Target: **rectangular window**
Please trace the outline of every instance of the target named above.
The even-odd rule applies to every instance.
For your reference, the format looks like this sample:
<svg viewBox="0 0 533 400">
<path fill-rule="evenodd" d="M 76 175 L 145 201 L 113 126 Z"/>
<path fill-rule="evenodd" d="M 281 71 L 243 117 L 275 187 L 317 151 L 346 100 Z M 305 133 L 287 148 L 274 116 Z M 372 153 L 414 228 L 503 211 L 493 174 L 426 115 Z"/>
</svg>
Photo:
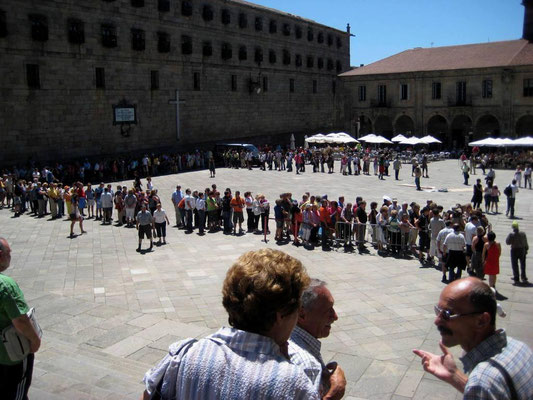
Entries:
<svg viewBox="0 0 533 400">
<path fill-rule="evenodd" d="M 29 88 L 38 89 L 40 89 L 40 82 L 39 65 L 35 64 L 27 64 L 26 66 L 26 70 L 27 84 Z"/>
<path fill-rule="evenodd" d="M 105 69 L 100 67 L 96 67 L 98 68 L 95 68 L 95 84 L 96 88 L 104 89 L 105 87 Z"/>
<path fill-rule="evenodd" d="M 277 32 L 277 22 L 274 20 L 270 20 L 269 25 L 269 31 L 272 35 L 273 34 Z"/>
<path fill-rule="evenodd" d="M 186 55 L 192 54 L 193 48 L 192 37 L 191 37 L 187 35 L 182 35 L 181 40 L 182 38 L 182 54 L 188 54 Z"/>
<path fill-rule="evenodd" d="M 358 99 L 361 103 L 362 102 L 366 101 L 366 89 L 367 89 L 365 85 L 363 85 L 358 87 Z"/>
<path fill-rule="evenodd" d="M 235 92 L 236 90 L 237 92 L 237 75 L 231 75 L 231 91 Z"/>
<path fill-rule="evenodd" d="M 170 52 L 170 37 L 168 33 L 164 32 L 159 32 L 157 33 L 158 37 L 158 52 L 162 53 L 166 53 Z"/>
<path fill-rule="evenodd" d="M 441 99 L 441 82 L 433 82 L 432 85 L 432 99 Z"/>
<path fill-rule="evenodd" d="M 295 83 L 294 79 L 291 78 L 289 81 L 289 89 L 290 93 L 294 93 L 295 91 Z"/>
<path fill-rule="evenodd" d="M 183 16 L 191 16 L 193 11 L 193 7 L 191 1 L 187 0 L 183 0 L 182 2 L 181 13 Z"/>
<path fill-rule="evenodd" d="M 492 94 L 493 82 L 492 80 L 483 80 L 482 83 L 482 97 L 485 98 L 492 98 Z"/>
<path fill-rule="evenodd" d="M 458 105 L 462 105 L 466 104 L 466 81 L 458 81 L 460 82 L 456 82 L 456 102 Z"/>
<path fill-rule="evenodd" d="M 31 27 L 32 39 L 35 41 L 39 41 L 43 42 L 48 40 L 48 21 L 46 16 L 38 14 L 30 14 L 29 17 L 31 23 Z"/>
<path fill-rule="evenodd" d="M 533 79 L 524 79 L 523 84 L 523 93 L 524 97 L 533 97 Z"/>
<path fill-rule="evenodd" d="M 194 72 L 193 77 L 193 86 L 194 90 L 199 91 L 200 89 L 200 73 L 198 72 Z"/>
<path fill-rule="evenodd" d="M 145 34 L 144 30 L 131 28 L 131 31 L 132 49 L 138 51 L 143 51 L 145 48 Z"/>
<path fill-rule="evenodd" d="M 170 10 L 170 0 L 158 0 L 158 11 L 161 12 L 169 12 Z"/>
<path fill-rule="evenodd" d="M 159 89 L 159 72 L 155 70 L 152 70 L 151 73 L 151 90 L 155 90 Z"/>
<path fill-rule="evenodd" d="M 7 35 L 7 30 L 6 15 L 5 11 L 1 10 L 0 11 L 0 37 L 6 37 Z"/>
<path fill-rule="evenodd" d="M 208 57 L 212 55 L 212 47 L 211 42 L 207 42 L 204 42 L 202 46 L 202 52 L 203 56 Z"/>
<path fill-rule="evenodd" d="M 318 88 L 317 80 L 313 80 L 312 83 L 312 93 L 315 94 L 317 93 L 317 86 Z"/>
<path fill-rule="evenodd" d="M 387 101 L 386 86 L 387 85 L 379 85 L 378 88 L 378 101 L 379 105 L 385 105 Z"/>
<path fill-rule="evenodd" d="M 269 87 L 268 82 L 268 77 L 264 76 L 263 79 L 263 92 L 267 92 Z"/>
<path fill-rule="evenodd" d="M 85 42 L 84 33 L 84 24 L 82 20 L 72 18 L 68 20 L 68 39 L 70 43 L 77 44 L 81 44 Z"/>
<path fill-rule="evenodd" d="M 408 84 L 401 84 L 400 87 L 400 99 L 403 100 L 408 100 L 409 96 L 409 90 Z"/>
<path fill-rule="evenodd" d="M 112 48 L 117 46 L 117 39 L 116 28 L 112 25 L 103 24 L 101 27 L 102 41 L 102 45 L 105 47 Z"/>
</svg>

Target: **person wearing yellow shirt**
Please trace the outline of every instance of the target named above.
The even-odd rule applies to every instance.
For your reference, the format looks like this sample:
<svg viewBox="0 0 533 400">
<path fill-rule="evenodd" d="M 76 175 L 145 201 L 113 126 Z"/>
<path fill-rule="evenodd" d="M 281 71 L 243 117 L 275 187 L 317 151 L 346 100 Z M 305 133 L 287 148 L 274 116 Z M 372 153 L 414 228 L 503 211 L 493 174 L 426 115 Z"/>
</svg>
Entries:
<svg viewBox="0 0 533 400">
<path fill-rule="evenodd" d="M 58 209 L 59 191 L 56 183 L 51 183 L 49 189 L 48 187 L 47 194 L 49 199 L 50 209 L 52 219 L 56 219 L 58 215 Z"/>
</svg>

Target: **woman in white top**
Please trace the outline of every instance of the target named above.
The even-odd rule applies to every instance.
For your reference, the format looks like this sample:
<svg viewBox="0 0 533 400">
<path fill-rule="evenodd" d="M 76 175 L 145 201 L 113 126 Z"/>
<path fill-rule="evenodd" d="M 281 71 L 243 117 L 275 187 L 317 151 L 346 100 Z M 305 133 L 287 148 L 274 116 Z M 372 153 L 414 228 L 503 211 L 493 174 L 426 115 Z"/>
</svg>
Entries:
<svg viewBox="0 0 533 400">
<path fill-rule="evenodd" d="M 253 226 L 254 232 L 258 232 L 258 225 L 261 214 L 261 209 L 260 202 L 261 194 L 257 194 L 252 204 L 252 211 L 254 215 L 254 219 Z"/>
<path fill-rule="evenodd" d="M 249 233 L 253 233 L 255 228 L 254 227 L 255 215 L 254 217 L 253 206 L 254 199 L 252 196 L 250 191 L 244 193 L 245 204 L 246 208 L 247 216 L 247 232 Z"/>
<path fill-rule="evenodd" d="M 385 250 L 387 243 L 387 233 L 386 231 L 389 217 L 388 213 L 388 209 L 385 205 L 380 209 L 380 213 L 377 216 L 377 221 L 378 227 L 377 232 L 378 252 Z"/>
<path fill-rule="evenodd" d="M 161 203 L 158 203 L 154 212 L 153 215 L 157 236 L 159 240 L 157 244 L 161 245 L 161 238 L 163 239 L 162 244 L 166 244 L 166 225 L 170 223 L 165 211 L 161 206 Z"/>
</svg>

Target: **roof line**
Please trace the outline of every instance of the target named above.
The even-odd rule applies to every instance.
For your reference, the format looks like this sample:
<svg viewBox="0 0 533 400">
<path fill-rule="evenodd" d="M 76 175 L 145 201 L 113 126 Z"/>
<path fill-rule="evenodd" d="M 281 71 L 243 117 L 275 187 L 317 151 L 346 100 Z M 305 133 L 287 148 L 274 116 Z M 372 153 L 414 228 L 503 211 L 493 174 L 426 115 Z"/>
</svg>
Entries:
<svg viewBox="0 0 533 400">
<path fill-rule="evenodd" d="M 346 34 L 347 32 L 337 28 L 332 27 L 316 21 L 283 11 L 258 4 L 254 3 L 244 0 L 222 0 L 225 2 L 238 4 L 252 8 L 257 9 L 268 11 L 273 13 L 291 18 L 300 20 L 303 22 L 310 23 L 341 33 Z"/>
</svg>

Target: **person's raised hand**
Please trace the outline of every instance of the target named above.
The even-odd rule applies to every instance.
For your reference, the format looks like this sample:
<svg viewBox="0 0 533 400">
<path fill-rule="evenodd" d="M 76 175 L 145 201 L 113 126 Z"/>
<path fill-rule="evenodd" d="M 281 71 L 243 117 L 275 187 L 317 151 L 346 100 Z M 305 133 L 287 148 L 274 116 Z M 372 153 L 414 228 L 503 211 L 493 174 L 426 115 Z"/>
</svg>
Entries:
<svg viewBox="0 0 533 400">
<path fill-rule="evenodd" d="M 418 349 L 413 350 L 414 353 L 421 358 L 422 365 L 425 371 L 450 384 L 463 393 L 467 380 L 467 376 L 458 370 L 454 358 L 445 345 L 441 342 L 438 343 L 443 353 L 442 355 L 437 355 Z"/>
<path fill-rule="evenodd" d="M 456 364 L 452 356 L 447 347 L 440 342 L 439 345 L 443 353 L 442 355 L 437 355 L 421 350 L 416 349 L 412 351 L 421 358 L 422 365 L 425 371 L 432 374 L 443 381 L 450 382 L 457 369 Z"/>
</svg>

